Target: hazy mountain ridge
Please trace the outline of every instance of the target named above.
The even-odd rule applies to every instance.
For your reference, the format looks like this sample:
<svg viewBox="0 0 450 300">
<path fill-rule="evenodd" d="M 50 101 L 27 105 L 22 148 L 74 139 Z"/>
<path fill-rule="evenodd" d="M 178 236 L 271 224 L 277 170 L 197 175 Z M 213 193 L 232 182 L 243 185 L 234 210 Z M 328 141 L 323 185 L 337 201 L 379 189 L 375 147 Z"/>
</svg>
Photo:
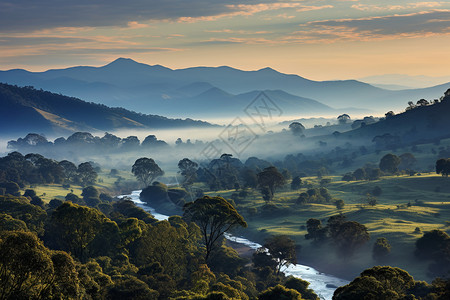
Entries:
<svg viewBox="0 0 450 300">
<path fill-rule="evenodd" d="M 156 115 L 147 115 L 138 113 L 121 108 L 111 108 L 104 105 L 86 102 L 82 100 L 28 87 L 19 87 L 0 83 L 0 134 L 13 133 L 21 134 L 36 131 L 51 134 L 65 134 L 76 131 L 93 131 L 100 130 L 104 131 L 122 128 L 133 128 L 138 129 L 186 127 L 212 126 L 211 124 L 201 121 L 196 121 L 189 119 L 171 119 Z"/>
<path fill-rule="evenodd" d="M 214 87 L 233 95 L 245 94 L 251 91 L 279 90 L 303 98 L 313 99 L 329 107 L 336 108 L 352 107 L 365 110 L 380 111 L 387 109 L 399 110 L 405 107 L 408 101 L 422 98 L 431 99 L 436 98 L 446 90 L 439 86 L 422 89 L 413 89 L 397 91 L 386 90 L 355 80 L 323 81 L 313 81 L 297 75 L 284 74 L 270 68 L 266 68 L 255 71 L 245 71 L 229 67 L 195 67 L 175 70 L 158 65 L 148 65 L 136 62 L 130 59 L 120 58 L 102 67 L 86 67 L 82 66 L 38 72 L 30 72 L 23 70 L 0 71 L 0 82 L 25 86 L 29 85 L 48 90 L 111 106 L 119 106 L 146 113 L 154 113 L 172 116 L 189 116 L 206 117 L 218 113 L 223 115 L 225 111 L 208 109 L 204 112 L 199 99 L 204 97 L 203 93 Z M 294 115 L 301 112 L 310 113 L 302 107 L 292 111 L 293 107 L 287 107 Z M 213 94 L 209 102 L 217 102 L 219 108 L 224 98 L 215 99 Z M 241 99 L 243 108 L 254 99 Z M 229 111 L 229 116 L 236 115 L 237 111 Z"/>
</svg>

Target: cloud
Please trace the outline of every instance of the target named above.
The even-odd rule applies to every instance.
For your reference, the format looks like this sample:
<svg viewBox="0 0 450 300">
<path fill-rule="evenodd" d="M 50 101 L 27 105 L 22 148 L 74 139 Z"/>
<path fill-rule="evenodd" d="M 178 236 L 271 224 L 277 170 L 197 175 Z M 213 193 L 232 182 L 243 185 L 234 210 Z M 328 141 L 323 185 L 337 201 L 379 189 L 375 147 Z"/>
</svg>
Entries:
<svg viewBox="0 0 450 300">
<path fill-rule="evenodd" d="M 415 2 L 417 3 L 412 3 L 401 5 L 398 4 L 394 5 L 386 5 L 366 4 L 361 3 L 352 5 L 351 8 L 362 11 L 383 11 L 406 10 L 411 9 L 430 8 L 434 8 L 443 6 L 444 2 Z"/>
<path fill-rule="evenodd" d="M 238 44 L 255 45 L 259 45 L 284 44 L 287 42 L 273 39 L 260 38 L 238 37 L 230 37 L 226 38 L 210 38 L 206 40 L 200 42 L 194 43 L 197 44 L 213 45 L 218 44 Z"/>
<path fill-rule="evenodd" d="M 430 11 L 399 15 L 398 14 L 386 16 L 351 19 L 345 19 L 318 21 L 314 21 L 301 25 L 302 29 L 289 36 L 283 39 L 299 42 L 308 43 L 329 43 L 339 41 L 361 41 L 424 37 L 438 35 L 445 35 L 450 34 L 450 10 L 434 10 Z"/>
<path fill-rule="evenodd" d="M 252 15 L 260 12 L 288 8 L 302 8 L 301 2 L 291 1 L 280 2 L 272 0 L 230 0 L 226 1 L 208 0 L 130 0 L 126 1 L 120 0 L 79 0 L 75 1 L 47 0 L 1 0 L 0 5 L 0 31 L 4 32 L 61 27 L 87 27 L 110 26 L 122 26 L 136 29 L 145 26 L 145 22 L 167 20 L 177 20 L 186 22 L 215 19 L 226 16 L 247 15 Z"/>
<path fill-rule="evenodd" d="M 147 24 L 142 24 L 135 21 L 131 21 L 127 23 L 128 29 L 137 29 L 146 28 L 150 26 Z"/>
<path fill-rule="evenodd" d="M 194 17 L 182 17 L 178 19 L 178 21 L 191 23 L 201 21 L 212 21 L 227 17 L 244 16 L 251 16 L 258 13 L 283 9 L 291 9 L 295 8 L 302 9 L 307 9 L 308 7 L 303 5 L 302 3 L 298 2 L 278 2 L 274 3 L 269 3 L 247 4 L 228 4 L 224 6 L 230 10 L 220 14 L 208 16 Z M 309 6 L 310 10 L 315 10 L 316 8 L 310 7 Z"/>
<path fill-rule="evenodd" d="M 223 29 L 221 30 L 205 30 L 205 32 L 214 33 L 218 33 L 237 34 L 248 35 L 261 34 L 266 34 L 273 33 L 270 31 L 258 31 L 240 30 Z"/>
</svg>

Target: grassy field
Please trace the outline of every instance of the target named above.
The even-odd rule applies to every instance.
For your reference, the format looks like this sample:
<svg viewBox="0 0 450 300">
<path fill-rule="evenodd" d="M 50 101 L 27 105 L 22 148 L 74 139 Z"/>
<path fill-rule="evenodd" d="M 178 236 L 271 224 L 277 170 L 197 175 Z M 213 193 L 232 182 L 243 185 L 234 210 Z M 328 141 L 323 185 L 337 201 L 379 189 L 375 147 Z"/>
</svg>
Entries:
<svg viewBox="0 0 450 300">
<path fill-rule="evenodd" d="M 24 188 L 26 189 L 30 188 L 35 190 L 37 195 L 46 203 L 53 199 L 57 199 L 64 200 L 65 196 L 69 193 L 73 193 L 80 197 L 82 192 L 83 187 L 76 185 L 72 185 L 68 188 L 63 188 L 61 184 L 44 184 L 46 185 L 28 186 Z M 115 176 L 110 176 L 109 174 L 110 170 L 104 170 L 98 174 L 97 182 L 94 186 L 100 191 L 100 193 L 104 192 L 113 195 L 114 191 L 114 184 L 117 180 L 119 175 L 124 180 L 134 181 L 135 179 L 130 172 L 121 171 Z"/>
<path fill-rule="evenodd" d="M 339 211 L 333 203 L 325 204 L 317 204 L 299 205 L 295 203 L 299 193 L 306 190 L 291 191 L 287 186 L 277 192 L 273 202 L 277 208 L 274 212 L 262 212 L 265 203 L 258 192 L 253 191 L 244 199 L 236 200 L 238 210 L 245 215 L 250 227 L 241 233 L 262 242 L 268 235 L 277 234 L 286 234 L 295 240 L 297 244 L 302 246 L 298 262 L 315 266 L 321 270 L 349 278 L 355 277 L 363 270 L 379 263 L 372 259 L 372 245 L 378 237 L 384 237 L 388 239 L 392 247 L 390 258 L 382 263 L 403 268 L 412 274 L 416 279 L 429 281 L 433 279 L 427 274 L 428 262 L 417 261 L 414 256 L 415 242 L 426 230 L 439 229 L 450 232 L 450 178 L 445 178 L 435 174 L 429 173 L 418 176 L 388 176 L 375 181 L 364 181 L 346 182 L 340 181 L 340 177 L 328 177 L 333 181 L 325 186 L 334 198 L 344 200 L 346 206 Z M 320 219 L 325 226 L 329 217 L 341 213 L 345 214 L 349 220 L 356 221 L 367 226 L 371 237 L 371 241 L 350 259 L 346 260 L 336 256 L 335 252 L 331 245 L 327 244 L 320 246 L 312 243 L 304 238 L 306 221 L 310 218 Z M 378 198 L 378 204 L 373 207 L 366 204 L 366 194 L 376 186 L 380 186 L 382 193 Z M 231 198 L 234 191 L 214 191 L 207 194 Z M 303 178 L 312 186 L 319 187 L 319 180 L 315 178 Z M 258 212 L 252 215 L 248 213 L 250 208 L 256 208 Z"/>
</svg>

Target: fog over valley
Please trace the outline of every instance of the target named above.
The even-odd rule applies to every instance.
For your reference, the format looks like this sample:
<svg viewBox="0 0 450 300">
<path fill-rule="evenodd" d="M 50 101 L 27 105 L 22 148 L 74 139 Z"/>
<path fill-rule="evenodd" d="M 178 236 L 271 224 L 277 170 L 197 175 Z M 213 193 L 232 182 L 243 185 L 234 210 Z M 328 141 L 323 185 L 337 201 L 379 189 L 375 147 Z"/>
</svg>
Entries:
<svg viewBox="0 0 450 300">
<path fill-rule="evenodd" d="M 0 15 L 0 300 L 41 299 L 96 300 L 361 300 L 450 300 L 450 59 L 450 2 L 398 1 L 329 0 L 317 1 L 226 1 L 198 0 L 56 1 L 1 0 Z"/>
</svg>

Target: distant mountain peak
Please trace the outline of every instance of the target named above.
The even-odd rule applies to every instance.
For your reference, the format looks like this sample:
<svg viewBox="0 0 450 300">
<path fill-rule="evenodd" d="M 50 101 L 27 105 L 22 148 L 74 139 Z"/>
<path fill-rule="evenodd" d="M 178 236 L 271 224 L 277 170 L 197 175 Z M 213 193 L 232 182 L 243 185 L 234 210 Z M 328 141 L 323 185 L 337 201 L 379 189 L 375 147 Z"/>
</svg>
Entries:
<svg viewBox="0 0 450 300">
<path fill-rule="evenodd" d="M 266 68 L 262 68 L 257 71 L 260 72 L 273 72 L 277 73 L 279 72 L 274 69 L 269 67 L 264 67 Z"/>
<path fill-rule="evenodd" d="M 130 58 L 126 58 L 120 57 L 110 63 L 106 65 L 105 66 L 105 67 L 119 65 L 144 65 L 141 63 L 137 62 Z"/>
</svg>

